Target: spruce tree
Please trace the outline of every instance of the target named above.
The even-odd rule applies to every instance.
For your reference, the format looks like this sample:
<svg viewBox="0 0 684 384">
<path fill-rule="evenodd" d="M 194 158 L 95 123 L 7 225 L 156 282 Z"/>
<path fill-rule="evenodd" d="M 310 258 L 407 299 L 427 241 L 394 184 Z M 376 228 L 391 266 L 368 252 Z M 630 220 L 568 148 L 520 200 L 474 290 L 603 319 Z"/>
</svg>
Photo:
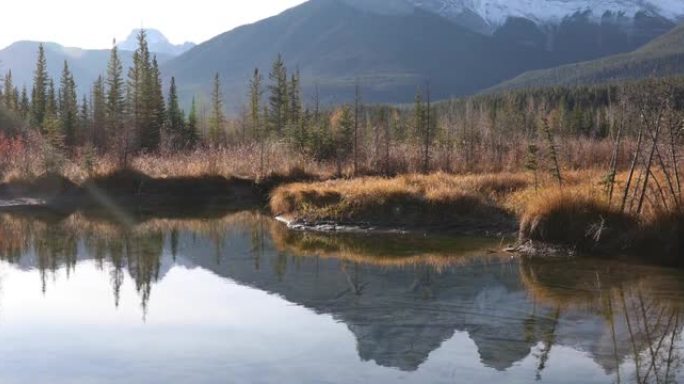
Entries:
<svg viewBox="0 0 684 384">
<path fill-rule="evenodd" d="M 130 117 L 138 138 L 140 149 L 152 151 L 159 149 L 161 135 L 161 130 L 165 119 L 163 94 L 161 88 L 161 80 L 156 58 L 151 58 L 145 32 L 141 29 L 137 37 L 138 46 L 133 56 L 133 64 L 128 73 L 127 95 Z"/>
<path fill-rule="evenodd" d="M 270 107 L 269 115 L 271 128 L 278 136 L 282 135 L 284 127 L 288 121 L 289 116 L 288 89 L 288 82 L 287 69 L 283 60 L 282 55 L 279 54 L 273 63 L 271 72 L 268 76 L 272 83 L 269 87 L 270 93 L 269 101 Z"/>
<path fill-rule="evenodd" d="M 31 110 L 31 104 L 28 96 L 28 92 L 26 86 L 23 86 L 18 107 L 20 115 L 26 121 L 29 117 L 30 112 Z"/>
<path fill-rule="evenodd" d="M 166 109 L 162 86 L 161 74 L 159 68 L 156 56 L 152 57 L 152 65 L 147 80 L 149 82 L 150 92 L 146 105 L 150 112 L 150 119 L 146 128 L 148 131 L 148 141 L 146 149 L 153 150 L 159 149 L 161 142 L 161 133 L 164 127 L 166 120 Z"/>
<path fill-rule="evenodd" d="M 78 112 L 77 96 L 73 77 L 69 69 L 67 61 L 65 59 L 60 82 L 59 101 L 58 100 L 59 115 L 61 126 L 61 131 L 63 132 L 67 148 L 71 148 L 77 144 Z"/>
<path fill-rule="evenodd" d="M 198 123 L 196 103 L 195 99 L 193 96 L 190 112 L 188 116 L 187 124 L 185 124 L 185 140 L 189 146 L 194 146 L 198 140 Z"/>
<path fill-rule="evenodd" d="M 258 68 L 255 67 L 252 78 L 250 81 L 250 86 L 249 95 L 250 105 L 249 114 L 250 112 L 251 133 L 254 138 L 259 141 L 264 139 L 260 125 L 261 104 L 262 94 L 263 96 L 262 84 L 263 78 Z"/>
<path fill-rule="evenodd" d="M 185 141 L 186 139 L 184 132 L 184 117 L 179 105 L 175 79 L 172 76 L 169 91 L 167 113 L 167 122 L 166 126 L 168 134 L 171 137 L 176 148 L 186 145 Z"/>
<path fill-rule="evenodd" d="M 38 56 L 34 73 L 33 85 L 31 101 L 31 114 L 30 123 L 37 128 L 42 129 L 45 118 L 48 105 L 48 90 L 49 82 L 44 47 L 41 43 L 38 50 Z"/>
<path fill-rule="evenodd" d="M 342 174 L 342 165 L 353 150 L 353 134 L 354 124 L 353 115 L 351 109 L 347 104 L 335 112 L 332 118 L 332 124 L 334 131 L 335 150 L 338 176 Z"/>
<path fill-rule="evenodd" d="M 46 102 L 45 115 L 44 119 L 51 118 L 58 118 L 58 106 L 57 95 L 53 80 L 51 78 L 48 83 Z"/>
<path fill-rule="evenodd" d="M 289 104 L 288 115 L 289 123 L 296 126 L 299 122 L 301 117 L 302 110 L 300 82 L 300 77 L 299 70 L 291 75 L 290 83 L 288 89 L 288 98 Z"/>
<path fill-rule="evenodd" d="M 79 110 L 78 124 L 80 137 L 79 140 L 91 144 L 93 143 L 92 124 L 90 103 L 85 93 L 82 98 L 81 104 Z"/>
<path fill-rule="evenodd" d="M 111 52 L 107 70 L 106 91 L 106 105 L 105 109 L 106 115 L 105 145 L 112 145 L 108 143 L 114 143 L 118 152 L 119 165 L 123 167 L 127 167 L 127 163 L 130 139 L 126 121 L 126 103 L 124 93 L 124 82 L 122 77 L 123 69 L 116 44 L 114 44 Z"/>
<path fill-rule="evenodd" d="M 212 94 L 212 104 L 211 115 L 209 125 L 209 132 L 210 140 L 216 145 L 220 140 L 224 122 L 223 105 L 223 98 L 222 94 L 219 74 L 217 72 L 214 78 Z"/>
<path fill-rule="evenodd" d="M 106 135 L 107 119 L 107 100 L 105 94 L 105 82 L 103 77 L 100 75 L 93 85 L 91 100 L 92 106 L 91 110 L 92 118 L 92 140 L 95 147 L 100 150 L 106 149 L 107 139 Z"/>
<path fill-rule="evenodd" d="M 18 106 L 18 101 L 15 97 L 15 90 L 12 75 L 11 69 L 5 76 L 4 78 L 3 103 L 6 109 L 16 111 Z"/>
</svg>

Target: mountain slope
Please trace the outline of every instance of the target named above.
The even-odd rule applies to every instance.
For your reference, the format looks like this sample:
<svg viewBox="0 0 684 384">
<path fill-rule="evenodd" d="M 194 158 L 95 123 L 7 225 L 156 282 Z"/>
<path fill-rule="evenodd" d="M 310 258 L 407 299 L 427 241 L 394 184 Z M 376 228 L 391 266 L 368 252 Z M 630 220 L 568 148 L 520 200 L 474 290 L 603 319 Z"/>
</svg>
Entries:
<svg viewBox="0 0 684 384">
<path fill-rule="evenodd" d="M 282 53 L 290 68 L 300 70 L 305 88 L 310 88 L 317 83 L 323 96 L 329 99 L 351 95 L 355 80 L 359 78 L 364 88 L 364 96 L 367 100 L 408 101 L 415 95 L 416 87 L 430 79 L 435 97 L 445 97 L 470 93 L 497 83 L 534 65 L 546 63 L 545 55 L 536 48 L 516 43 L 504 44 L 492 38 L 475 33 L 457 25 L 440 16 L 422 10 L 410 9 L 406 12 L 378 13 L 360 9 L 338 0 L 313 0 L 277 16 L 228 32 L 194 48 L 163 66 L 161 71 L 168 76 L 174 75 L 186 92 L 199 92 L 207 89 L 214 72 L 220 72 L 225 89 L 232 93 L 233 98 L 228 102 L 237 102 L 246 92 L 248 78 L 255 66 L 267 74 L 277 53 Z"/>
<path fill-rule="evenodd" d="M 267 74 L 276 55 L 282 53 L 291 70 L 297 68 L 301 71 L 304 89 L 310 96 L 315 85 L 319 89 L 323 102 L 337 102 L 351 99 L 356 78 L 360 80 L 366 101 L 407 102 L 413 99 L 417 88 L 429 80 L 434 98 L 442 98 L 475 93 L 530 70 L 550 67 L 630 51 L 671 29 L 675 24 L 662 17 L 637 12 L 628 22 L 622 15 L 605 15 L 598 24 L 587 13 L 568 16 L 554 27 L 543 27 L 528 19 L 511 17 L 491 35 L 481 34 L 458 24 L 441 14 L 398 1 L 390 3 L 380 0 L 312 0 L 276 16 L 224 33 L 172 60 L 161 68 L 166 77 L 176 76 L 181 93 L 186 101 L 193 95 L 208 95 L 213 73 L 220 73 L 229 109 L 236 110 L 246 99 L 248 80 L 254 68 L 258 67 Z"/>
<path fill-rule="evenodd" d="M 49 74 L 58 86 L 64 61 L 67 59 L 80 93 L 87 93 L 98 76 L 105 73 L 110 54 L 110 50 L 88 50 L 65 47 L 55 43 L 44 43 L 45 51 Z M 5 74 L 8 70 L 12 70 L 14 84 L 20 88 L 25 85 L 30 92 L 33 80 L 33 73 L 36 63 L 39 42 L 27 41 L 23 41 L 15 43 L 4 49 L 0 50 L 0 73 Z M 120 51 L 120 57 L 125 68 L 132 64 L 132 51 Z M 163 62 L 169 59 L 169 55 L 158 55 L 158 61 Z"/>
<path fill-rule="evenodd" d="M 668 33 L 632 52 L 580 63 L 562 66 L 554 68 L 527 72 L 511 80 L 504 82 L 492 90 L 559 85 L 587 84 L 621 80 L 636 79 L 651 76 L 663 76 L 684 74 L 684 23 Z"/>
</svg>

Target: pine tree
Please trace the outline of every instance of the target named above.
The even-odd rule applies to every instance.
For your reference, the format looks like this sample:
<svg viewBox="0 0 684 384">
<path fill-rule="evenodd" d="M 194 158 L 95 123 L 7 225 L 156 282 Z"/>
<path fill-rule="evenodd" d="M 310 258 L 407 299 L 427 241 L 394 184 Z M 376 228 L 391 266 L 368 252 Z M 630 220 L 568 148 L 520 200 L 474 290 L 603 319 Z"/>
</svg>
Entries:
<svg viewBox="0 0 684 384">
<path fill-rule="evenodd" d="M 92 105 L 91 111 L 92 115 L 92 140 L 93 144 L 97 149 L 102 150 L 106 149 L 107 141 L 107 137 L 106 135 L 108 103 L 105 94 L 105 82 L 103 77 L 99 76 L 93 86 L 91 99 Z"/>
<path fill-rule="evenodd" d="M 123 89 L 122 66 L 118 53 L 118 49 L 115 44 L 111 51 L 108 67 L 106 84 L 107 86 L 106 111 L 106 115 L 109 127 L 112 131 L 109 134 L 115 134 L 119 128 L 123 126 L 123 122 L 125 111 L 125 102 Z"/>
<path fill-rule="evenodd" d="M 289 123 L 296 126 L 299 122 L 301 117 L 302 110 L 302 106 L 300 94 L 301 93 L 300 84 L 300 77 L 299 70 L 291 75 L 290 83 L 288 89 L 289 93 L 288 94 L 289 103 L 288 116 Z"/>
<path fill-rule="evenodd" d="M 118 50 L 114 41 L 111 52 L 107 70 L 106 91 L 106 99 L 105 114 L 106 118 L 105 141 L 104 146 L 111 142 L 115 142 L 118 155 L 119 165 L 123 167 L 127 167 L 128 154 L 130 143 L 130 135 L 125 121 L 126 115 L 126 103 L 124 95 L 124 82 L 122 76 L 123 70 L 121 61 L 118 54 Z"/>
<path fill-rule="evenodd" d="M 184 117 L 179 105 L 175 79 L 172 76 L 169 91 L 167 113 L 167 122 L 166 126 L 168 134 L 172 138 L 175 148 L 184 147 L 187 143 L 185 143 L 186 138 L 184 132 Z"/>
<path fill-rule="evenodd" d="M 44 119 L 51 118 L 58 118 L 58 106 L 57 95 L 53 80 L 51 78 L 48 83 L 46 102 L 45 115 Z"/>
<path fill-rule="evenodd" d="M 5 75 L 4 79 L 3 102 L 4 106 L 9 110 L 16 111 L 18 108 L 18 101 L 15 97 L 15 90 L 12 76 L 12 72 L 11 70 Z"/>
<path fill-rule="evenodd" d="M 145 128 L 147 132 L 147 142 L 144 148 L 150 150 L 155 150 L 159 149 L 161 142 L 161 135 L 166 119 L 166 110 L 162 87 L 161 75 L 156 56 L 152 57 L 152 65 L 146 81 L 148 82 L 149 94 L 145 100 L 146 109 L 149 110 L 149 120 Z"/>
<path fill-rule="evenodd" d="M 69 69 L 67 61 L 65 59 L 60 84 L 59 99 L 58 103 L 59 115 L 61 126 L 61 131 L 63 132 L 67 148 L 72 148 L 77 144 L 78 112 L 77 96 L 73 77 Z"/>
<path fill-rule="evenodd" d="M 345 105 L 334 112 L 331 118 L 331 123 L 333 131 L 335 154 L 338 175 L 341 175 L 343 164 L 351 153 L 353 149 L 353 133 L 354 125 L 353 114 L 350 106 Z"/>
<path fill-rule="evenodd" d="M 127 92 L 127 102 L 131 121 L 137 135 L 139 147 L 143 150 L 154 151 L 158 149 L 161 141 L 161 131 L 166 117 L 164 112 L 165 108 L 160 74 L 156 57 L 151 57 L 144 29 L 140 31 L 137 37 L 138 46 L 133 56 L 133 64 L 128 73 Z"/>
<path fill-rule="evenodd" d="M 250 103 L 249 111 L 250 115 L 251 134 L 257 141 L 262 139 L 260 123 L 261 106 L 261 102 L 263 94 L 262 85 L 263 78 L 258 68 L 255 67 L 252 78 L 250 81 L 249 97 Z"/>
<path fill-rule="evenodd" d="M 81 104 L 79 110 L 78 124 L 80 136 L 79 141 L 84 142 L 91 144 L 93 143 L 92 124 L 90 103 L 85 93 L 82 98 Z"/>
<path fill-rule="evenodd" d="M 58 110 L 58 101 L 54 83 L 51 78 L 48 82 L 45 113 L 42 125 L 43 132 L 46 140 L 43 150 L 43 155 L 45 170 L 47 172 L 60 173 L 64 160 L 63 155 L 65 147 L 65 138 Z"/>
<path fill-rule="evenodd" d="M 29 115 L 31 110 L 31 104 L 28 96 L 28 92 L 26 87 L 25 85 L 22 89 L 19 105 L 18 109 L 19 109 L 20 116 L 25 120 L 29 119 Z"/>
<path fill-rule="evenodd" d="M 30 122 L 34 127 L 42 129 L 44 121 L 46 116 L 48 104 L 48 88 L 49 84 L 45 54 L 43 43 L 39 45 L 38 56 L 34 76 L 31 103 L 31 117 Z"/>
<path fill-rule="evenodd" d="M 152 63 L 144 29 L 139 31 L 138 38 L 138 47 L 133 56 L 133 65 L 129 70 L 127 92 L 131 118 L 139 140 L 140 148 L 144 150 L 156 150 L 160 143 L 161 126 L 163 122 L 163 97 L 161 97 L 161 85 L 158 68 L 152 67 L 156 60 Z"/>
<path fill-rule="evenodd" d="M 218 73 L 216 73 L 214 79 L 212 94 L 212 107 L 209 125 L 209 133 L 210 139 L 215 145 L 219 142 L 223 127 L 224 120 L 223 107 L 223 98 L 221 90 L 220 78 Z"/>
<path fill-rule="evenodd" d="M 268 75 L 272 83 L 269 87 L 270 93 L 269 101 L 270 107 L 269 113 L 271 129 L 280 136 L 282 135 L 284 126 L 288 121 L 289 116 L 288 89 L 288 82 L 287 69 L 281 55 L 279 54 L 273 64 L 271 73 Z"/>
<path fill-rule="evenodd" d="M 196 102 L 193 96 L 190 112 L 188 116 L 187 124 L 185 124 L 185 140 L 189 146 L 194 146 L 198 140 L 198 124 Z"/>
</svg>

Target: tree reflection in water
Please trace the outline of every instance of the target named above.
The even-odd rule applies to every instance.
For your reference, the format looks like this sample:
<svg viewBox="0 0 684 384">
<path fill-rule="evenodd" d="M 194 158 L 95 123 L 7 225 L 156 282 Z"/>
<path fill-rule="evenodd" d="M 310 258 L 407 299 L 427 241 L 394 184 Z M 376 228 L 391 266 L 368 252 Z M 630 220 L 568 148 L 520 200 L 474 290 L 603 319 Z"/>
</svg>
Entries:
<svg viewBox="0 0 684 384">
<path fill-rule="evenodd" d="M 648 266 L 582 259 L 521 259 L 488 251 L 499 244 L 486 239 L 381 234 L 363 235 L 328 235 L 287 231 L 283 226 L 256 212 L 240 212 L 213 219 L 177 219 L 149 218 L 124 225 L 105 217 L 95 217 L 77 213 L 67 217 L 0 215 L 0 260 L 40 272 L 42 292 L 47 291 L 50 276 L 60 270 L 75 274 L 80 261 L 91 260 L 110 275 L 115 307 L 119 305 L 121 288 L 127 275 L 133 280 L 145 318 L 155 285 L 173 265 L 189 265 L 208 269 L 220 276 L 276 294 L 319 313 L 329 313 L 348 326 L 358 339 L 358 352 L 362 359 L 410 371 L 418 368 L 438 346 L 458 331 L 466 331 L 476 344 L 483 365 L 503 371 L 528 357 L 536 360 L 533 377 L 541 381 L 552 359 L 554 347 L 560 345 L 588 353 L 606 372 L 614 374 L 617 382 L 670 383 L 682 368 L 682 275 L 677 271 Z"/>
</svg>

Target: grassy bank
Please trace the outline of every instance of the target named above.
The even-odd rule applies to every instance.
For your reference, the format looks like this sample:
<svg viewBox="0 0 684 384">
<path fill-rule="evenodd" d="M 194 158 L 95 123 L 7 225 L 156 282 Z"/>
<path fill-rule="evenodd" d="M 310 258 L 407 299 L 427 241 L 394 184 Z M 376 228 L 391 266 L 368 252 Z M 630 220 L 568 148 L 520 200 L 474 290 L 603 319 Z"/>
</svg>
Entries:
<svg viewBox="0 0 684 384">
<path fill-rule="evenodd" d="M 539 251 L 542 245 L 551 245 L 586 253 L 618 256 L 633 255 L 647 258 L 660 263 L 679 264 L 684 250 L 680 238 L 684 238 L 684 216 L 674 209 L 663 210 L 653 194 L 647 194 L 642 210 L 638 213 L 629 207 L 635 204 L 632 197 L 626 201 L 627 208 L 622 209 L 621 198 L 617 192 L 612 197 L 607 193 L 601 172 L 583 171 L 566 173 L 562 188 L 552 179 L 539 180 L 536 184 L 528 173 L 507 173 L 463 176 L 443 174 L 401 176 L 387 179 L 374 177 L 310 183 L 298 183 L 281 186 L 271 194 L 270 207 L 273 213 L 293 222 L 314 227 L 318 223 L 334 222 L 341 224 L 412 229 L 429 229 L 434 228 L 464 233 L 493 233 L 518 231 L 519 241 L 527 251 Z M 616 191 L 622 189 L 626 176 L 621 174 L 616 177 Z"/>
<path fill-rule="evenodd" d="M 366 224 L 383 227 L 420 228 L 435 227 L 443 229 L 509 231 L 513 228 L 515 220 L 511 210 L 506 207 L 507 196 L 530 187 L 528 178 L 521 174 L 507 174 L 464 176 L 456 176 L 439 173 L 431 175 L 406 175 L 393 178 L 367 177 L 348 180 L 336 180 L 314 183 L 298 183 L 281 186 L 272 193 L 270 203 L 271 212 L 290 220 L 307 223 L 333 222 L 343 224 Z"/>
</svg>

